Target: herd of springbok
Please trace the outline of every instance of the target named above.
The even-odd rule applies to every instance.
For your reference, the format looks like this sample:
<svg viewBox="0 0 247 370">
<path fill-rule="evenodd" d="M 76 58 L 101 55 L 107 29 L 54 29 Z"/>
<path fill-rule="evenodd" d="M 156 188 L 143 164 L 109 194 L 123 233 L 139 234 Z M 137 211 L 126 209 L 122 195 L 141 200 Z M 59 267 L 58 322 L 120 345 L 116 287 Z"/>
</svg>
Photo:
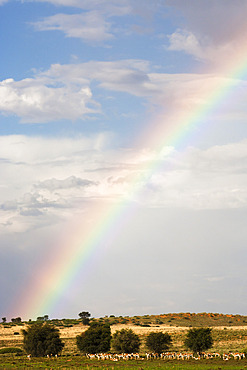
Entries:
<svg viewBox="0 0 247 370">
<path fill-rule="evenodd" d="M 221 354 L 216 352 L 210 353 L 203 353 L 195 355 L 192 353 L 186 353 L 166 352 L 161 354 L 151 353 L 146 353 L 145 357 L 141 356 L 137 353 L 133 353 L 129 354 L 125 353 L 119 354 L 99 353 L 95 354 L 86 354 L 87 359 L 110 360 L 114 361 L 125 360 L 142 360 L 146 359 L 147 360 L 158 359 L 181 360 L 188 360 L 192 359 L 197 360 L 218 358 L 227 361 L 231 359 L 240 360 L 245 358 L 245 354 L 237 352 L 235 353 L 231 352 L 229 353 L 225 353 Z"/>
</svg>

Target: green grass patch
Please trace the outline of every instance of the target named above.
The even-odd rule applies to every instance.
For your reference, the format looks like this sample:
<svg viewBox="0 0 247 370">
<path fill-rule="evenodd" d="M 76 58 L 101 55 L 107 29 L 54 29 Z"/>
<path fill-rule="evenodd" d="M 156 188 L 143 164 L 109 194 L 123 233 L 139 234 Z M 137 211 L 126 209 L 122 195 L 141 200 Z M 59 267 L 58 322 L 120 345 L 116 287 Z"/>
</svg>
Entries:
<svg viewBox="0 0 247 370">
<path fill-rule="evenodd" d="M 89 360 L 82 356 L 63 356 L 56 359 L 54 358 L 46 359 L 48 358 L 32 358 L 29 361 L 25 356 L 13 358 L 0 357 L 0 368 L 26 368 L 43 369 L 41 368 L 50 369 L 85 369 L 90 370 L 101 369 L 110 370 L 114 369 L 121 370 L 123 369 L 138 370 L 172 369 L 177 370 L 219 370 L 223 368 L 227 370 L 242 370 L 247 368 L 247 360 L 242 360 L 238 362 L 232 360 L 227 363 L 221 360 L 201 360 L 200 362 L 190 361 L 176 361 L 154 360 L 149 361 L 145 360 L 134 360 L 113 362 L 109 360 L 102 361 L 94 360 Z"/>
</svg>

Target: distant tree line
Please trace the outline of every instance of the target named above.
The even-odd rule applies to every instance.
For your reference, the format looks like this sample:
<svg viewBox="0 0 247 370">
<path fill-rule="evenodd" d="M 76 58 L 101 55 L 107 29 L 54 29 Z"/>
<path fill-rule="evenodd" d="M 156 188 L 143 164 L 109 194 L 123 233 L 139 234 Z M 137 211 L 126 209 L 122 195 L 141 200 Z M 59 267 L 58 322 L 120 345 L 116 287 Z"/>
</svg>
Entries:
<svg viewBox="0 0 247 370">
<path fill-rule="evenodd" d="M 109 352 L 111 348 L 116 353 L 138 353 L 139 351 L 141 342 L 139 336 L 130 329 L 124 329 L 115 332 L 112 337 L 109 324 L 92 322 L 87 330 L 76 337 L 76 342 L 78 350 L 83 354 L 89 353 L 93 354 L 98 353 L 105 353 Z M 24 348 L 27 353 L 35 357 L 58 355 L 62 350 L 65 344 L 60 340 L 59 330 L 52 325 L 46 322 L 41 322 L 30 325 L 27 330 L 23 330 L 24 340 Z M 200 353 L 210 348 L 213 343 L 210 329 L 191 329 L 188 333 L 184 344 L 195 353 Z M 146 337 L 145 344 L 147 349 L 153 353 L 159 354 L 168 350 L 172 344 L 171 336 L 167 333 L 157 332 L 152 332 Z"/>
<path fill-rule="evenodd" d="M 41 316 L 37 317 L 37 321 L 47 321 L 49 320 L 49 316 L 47 315 L 43 315 L 45 316 Z M 22 321 L 21 317 L 17 317 L 15 318 L 11 318 L 11 322 L 14 323 L 18 323 L 22 322 Z M 2 323 L 6 323 L 7 322 L 7 318 L 6 317 L 2 317 Z M 32 321 L 31 319 L 28 321 Z"/>
<path fill-rule="evenodd" d="M 138 352 L 141 344 L 139 336 L 130 329 L 124 329 L 117 331 L 111 336 L 110 324 L 102 323 L 92 322 L 86 331 L 76 337 L 77 348 L 83 353 L 95 353 L 108 352 L 112 348 L 117 353 L 131 353 Z M 193 328 L 188 331 L 184 343 L 185 347 L 193 351 L 193 353 L 198 353 L 200 354 L 212 347 L 213 343 L 211 328 Z M 159 354 L 168 350 L 172 344 L 172 339 L 170 334 L 161 332 L 152 332 L 146 337 L 145 344 L 149 351 Z"/>
</svg>

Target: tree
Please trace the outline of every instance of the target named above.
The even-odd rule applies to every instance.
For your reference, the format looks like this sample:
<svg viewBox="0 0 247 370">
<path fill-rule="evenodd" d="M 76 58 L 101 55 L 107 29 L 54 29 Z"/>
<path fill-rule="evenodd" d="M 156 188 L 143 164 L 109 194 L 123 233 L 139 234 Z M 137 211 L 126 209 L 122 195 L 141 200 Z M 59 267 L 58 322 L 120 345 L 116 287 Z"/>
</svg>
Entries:
<svg viewBox="0 0 247 370">
<path fill-rule="evenodd" d="M 59 330 L 54 327 L 54 326 L 47 323 L 36 323 L 29 326 L 27 330 L 23 330 L 22 332 L 24 336 L 24 340 L 23 342 L 25 351 L 35 357 L 40 357 L 50 355 L 55 355 L 59 354 L 62 350 L 64 346 L 60 338 Z"/>
<path fill-rule="evenodd" d="M 16 317 L 18 318 L 13 318 L 10 320 L 14 323 L 20 323 L 21 321 L 21 317 Z"/>
<path fill-rule="evenodd" d="M 43 322 L 44 321 L 44 317 L 43 316 L 39 316 L 39 318 L 38 316 L 36 320 L 40 322 L 42 321 Z"/>
<path fill-rule="evenodd" d="M 76 337 L 76 341 L 78 349 L 83 353 L 94 353 L 107 352 L 110 350 L 111 336 L 111 332 L 110 325 L 96 322 L 92 322 L 87 330 L 81 334 Z"/>
<path fill-rule="evenodd" d="M 6 319 L 7 321 L 6 317 L 2 317 L 2 323 L 6 323 Z"/>
<path fill-rule="evenodd" d="M 89 319 L 91 315 L 89 312 L 84 311 L 78 314 L 81 319 L 82 319 L 83 325 L 89 325 L 89 323 L 90 319 Z"/>
<path fill-rule="evenodd" d="M 134 333 L 133 330 L 129 329 L 123 329 L 115 332 L 112 339 L 112 346 L 115 351 L 120 353 L 124 352 L 125 353 L 129 353 L 138 352 L 139 350 L 140 344 L 140 340 L 137 334 Z"/>
<path fill-rule="evenodd" d="M 157 353 L 159 354 L 167 350 L 171 344 L 172 342 L 171 336 L 167 333 L 157 332 L 152 332 L 147 336 L 146 341 L 146 345 L 149 350 L 155 353 Z"/>
<path fill-rule="evenodd" d="M 205 351 L 212 347 L 213 343 L 212 335 L 211 331 L 213 330 L 210 328 L 193 328 L 188 331 L 184 344 L 187 348 L 190 348 L 193 352 L 194 353 L 198 353 L 200 354 Z"/>
<path fill-rule="evenodd" d="M 47 315 L 43 315 L 45 316 L 41 316 L 37 317 L 37 321 L 44 321 L 42 322 L 47 321 L 49 320 L 49 316 Z"/>
</svg>

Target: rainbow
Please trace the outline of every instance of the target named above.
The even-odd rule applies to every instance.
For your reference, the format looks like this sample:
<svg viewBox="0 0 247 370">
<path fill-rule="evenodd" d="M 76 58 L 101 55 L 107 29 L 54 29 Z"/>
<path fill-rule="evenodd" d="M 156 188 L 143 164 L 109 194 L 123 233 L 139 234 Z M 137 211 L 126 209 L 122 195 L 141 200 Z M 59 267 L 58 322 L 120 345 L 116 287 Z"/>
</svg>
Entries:
<svg viewBox="0 0 247 370">
<path fill-rule="evenodd" d="M 148 130 L 136 143 L 137 147 L 149 147 L 154 154 L 152 158 L 147 161 L 143 160 L 143 164 L 138 167 L 138 171 L 133 171 L 132 179 L 127 192 L 129 197 L 120 197 L 118 201 L 93 201 L 87 216 L 88 221 L 93 220 L 91 226 L 85 225 L 83 219 L 80 223 L 76 217 L 68 228 L 69 232 L 65 232 L 51 253 L 42 264 L 41 268 L 37 271 L 34 279 L 16 303 L 20 316 L 28 318 L 35 318 L 40 315 L 48 314 L 56 305 L 65 292 L 69 290 L 76 278 L 79 271 L 83 269 L 85 276 L 89 265 L 95 264 L 95 260 L 100 259 L 109 244 L 113 242 L 119 231 L 135 209 L 135 204 L 133 200 L 137 195 L 142 193 L 153 175 L 160 169 L 164 162 L 164 149 L 170 146 L 182 151 L 188 140 L 194 135 L 201 135 L 206 128 L 206 120 L 220 105 L 234 94 L 234 88 L 239 86 L 246 69 L 246 58 L 241 55 L 234 62 L 224 66 L 220 74 L 207 74 L 201 75 L 201 91 L 199 95 L 197 90 L 193 100 L 178 110 L 176 106 L 167 113 L 160 114 Z"/>
</svg>

